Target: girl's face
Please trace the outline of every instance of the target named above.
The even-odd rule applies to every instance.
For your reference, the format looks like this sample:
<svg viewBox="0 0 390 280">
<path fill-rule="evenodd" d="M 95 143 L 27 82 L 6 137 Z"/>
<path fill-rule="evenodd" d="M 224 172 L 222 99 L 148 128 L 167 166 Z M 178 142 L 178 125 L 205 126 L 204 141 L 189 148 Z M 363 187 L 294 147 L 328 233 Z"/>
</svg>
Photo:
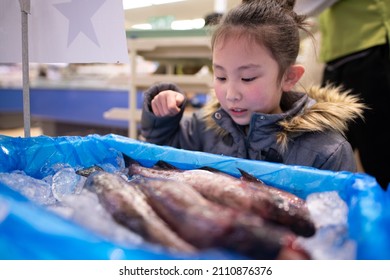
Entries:
<svg viewBox="0 0 390 280">
<path fill-rule="evenodd" d="M 284 87 L 282 78 L 282 83 L 278 82 L 279 68 L 277 63 L 273 58 L 265 47 L 242 37 L 237 37 L 233 36 L 217 41 L 214 47 L 213 54 L 214 88 L 217 97 L 222 107 L 232 118 L 238 125 L 249 125 L 252 114 L 256 112 L 268 114 L 272 114 L 281 113 L 280 101 Z"/>
</svg>

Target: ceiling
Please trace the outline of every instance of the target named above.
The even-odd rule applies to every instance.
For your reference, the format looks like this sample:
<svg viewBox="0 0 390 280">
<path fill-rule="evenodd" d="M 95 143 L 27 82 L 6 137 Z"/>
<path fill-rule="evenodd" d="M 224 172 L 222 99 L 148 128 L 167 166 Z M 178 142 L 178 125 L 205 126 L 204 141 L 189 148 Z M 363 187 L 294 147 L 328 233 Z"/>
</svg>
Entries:
<svg viewBox="0 0 390 280">
<path fill-rule="evenodd" d="M 157 5 L 152 6 L 127 10 L 125 12 L 125 23 L 127 30 L 134 24 L 148 23 L 152 17 L 166 16 L 174 16 L 174 20 L 184 20 L 200 18 L 204 18 L 208 14 L 214 11 L 214 4 L 216 0 L 188 0 L 179 2 L 167 4 Z M 241 2 L 241 0 L 226 0 L 226 8 L 229 9 L 235 6 Z M 136 1 L 134 0 L 126 0 L 129 1 Z"/>
</svg>

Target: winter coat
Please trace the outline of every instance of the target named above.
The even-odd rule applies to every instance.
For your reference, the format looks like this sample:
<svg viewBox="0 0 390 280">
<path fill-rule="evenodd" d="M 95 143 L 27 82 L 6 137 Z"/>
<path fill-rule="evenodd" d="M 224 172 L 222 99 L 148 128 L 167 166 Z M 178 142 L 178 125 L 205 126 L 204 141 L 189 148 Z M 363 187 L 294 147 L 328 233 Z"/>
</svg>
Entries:
<svg viewBox="0 0 390 280">
<path fill-rule="evenodd" d="M 191 117 L 183 117 L 185 102 L 182 106 L 181 112 L 176 116 L 156 117 L 151 110 L 151 101 L 156 94 L 163 90 L 172 90 L 182 92 L 175 84 L 162 83 L 151 87 L 145 92 L 141 123 L 141 136 L 148 142 L 160 145 L 167 145 L 178 148 L 255 160 L 262 160 L 293 165 L 309 166 L 321 169 L 337 171 L 356 171 L 356 164 L 352 148 L 344 136 L 348 121 L 352 121 L 355 117 L 361 117 L 364 107 L 355 96 L 350 96 L 345 92 L 340 92 L 338 88 L 321 88 L 313 87 L 308 93 L 296 92 L 283 93 L 281 105 L 284 112 L 280 114 L 265 114 L 259 113 L 253 114 L 247 134 L 242 126 L 236 124 L 220 106 L 217 101 L 211 102 L 201 109 L 193 113 Z"/>
</svg>

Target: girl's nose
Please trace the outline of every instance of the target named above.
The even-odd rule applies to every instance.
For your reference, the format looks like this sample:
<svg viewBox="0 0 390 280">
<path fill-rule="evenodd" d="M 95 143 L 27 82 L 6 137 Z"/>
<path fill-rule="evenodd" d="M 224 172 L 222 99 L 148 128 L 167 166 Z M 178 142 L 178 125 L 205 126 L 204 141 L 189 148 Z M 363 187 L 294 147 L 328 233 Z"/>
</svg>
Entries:
<svg viewBox="0 0 390 280">
<path fill-rule="evenodd" d="M 233 102 L 238 101 L 241 99 L 241 95 L 239 91 L 235 88 L 231 86 L 228 86 L 226 89 L 226 99 Z"/>
</svg>

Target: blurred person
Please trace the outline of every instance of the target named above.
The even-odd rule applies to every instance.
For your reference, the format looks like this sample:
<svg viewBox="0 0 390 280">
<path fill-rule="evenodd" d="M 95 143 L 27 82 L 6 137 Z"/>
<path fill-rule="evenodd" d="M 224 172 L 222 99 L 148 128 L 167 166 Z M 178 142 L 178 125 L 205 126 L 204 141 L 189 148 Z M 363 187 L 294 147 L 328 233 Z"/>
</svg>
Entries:
<svg viewBox="0 0 390 280">
<path fill-rule="evenodd" d="M 318 15 L 321 35 L 320 59 L 325 65 L 322 82 L 322 87 L 329 84 L 340 86 L 358 96 L 369 108 L 364 113 L 364 118 L 350 124 L 347 137 L 353 148 L 358 151 L 361 163 L 365 172 L 375 177 L 383 189 L 387 190 L 390 180 L 390 137 L 386 128 L 390 127 L 390 118 L 387 110 L 390 103 L 390 52 L 389 48 L 390 26 L 390 0 L 346 0 L 310 1 L 298 0 L 297 12 L 302 12 L 308 15 Z"/>
</svg>

